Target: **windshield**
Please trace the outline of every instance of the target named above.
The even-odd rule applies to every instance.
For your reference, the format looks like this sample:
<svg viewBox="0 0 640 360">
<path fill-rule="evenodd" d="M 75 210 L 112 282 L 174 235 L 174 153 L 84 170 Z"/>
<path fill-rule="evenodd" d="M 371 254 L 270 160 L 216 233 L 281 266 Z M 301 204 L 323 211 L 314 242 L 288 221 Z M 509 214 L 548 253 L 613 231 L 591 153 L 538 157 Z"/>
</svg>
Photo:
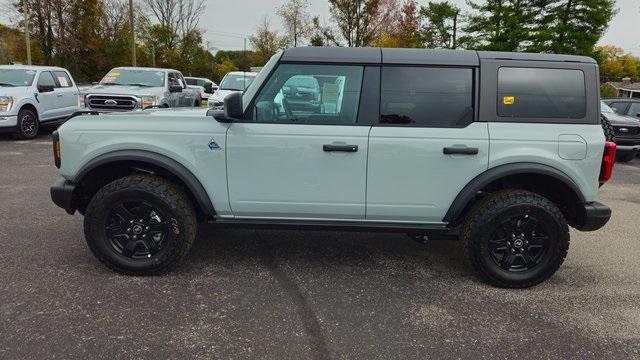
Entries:
<svg viewBox="0 0 640 360">
<path fill-rule="evenodd" d="M 255 74 L 251 74 L 247 73 L 248 74 L 227 74 L 222 81 L 220 85 L 220 89 L 223 90 L 244 91 L 253 81 L 255 78 Z"/>
<path fill-rule="evenodd" d="M 603 102 L 601 102 L 601 112 L 604 113 L 615 113 L 615 111 L 605 103 Z"/>
<path fill-rule="evenodd" d="M 32 70 L 18 69 L 0 69 L 0 86 L 12 87 L 16 87 L 31 86 L 36 73 L 37 72 Z"/>
<path fill-rule="evenodd" d="M 149 87 L 164 87 L 165 75 L 164 71 L 146 70 L 120 69 L 114 69 L 105 76 L 100 83 L 102 85 L 129 85 Z"/>
</svg>

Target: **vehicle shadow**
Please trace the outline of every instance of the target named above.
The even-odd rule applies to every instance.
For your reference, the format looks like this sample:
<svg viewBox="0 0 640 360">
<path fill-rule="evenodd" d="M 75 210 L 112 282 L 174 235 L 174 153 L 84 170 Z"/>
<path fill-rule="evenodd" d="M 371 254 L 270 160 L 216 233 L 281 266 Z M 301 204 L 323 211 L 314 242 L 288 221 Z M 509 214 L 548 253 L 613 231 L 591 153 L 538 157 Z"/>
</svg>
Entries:
<svg viewBox="0 0 640 360">
<path fill-rule="evenodd" d="M 50 139 L 51 134 L 61 125 L 59 124 L 41 124 L 38 135 L 34 140 L 46 140 Z M 0 132 L 0 142 L 4 142 L 17 141 L 13 136 L 12 132 Z M 29 140 L 18 140 L 21 141 L 31 141 Z"/>
</svg>

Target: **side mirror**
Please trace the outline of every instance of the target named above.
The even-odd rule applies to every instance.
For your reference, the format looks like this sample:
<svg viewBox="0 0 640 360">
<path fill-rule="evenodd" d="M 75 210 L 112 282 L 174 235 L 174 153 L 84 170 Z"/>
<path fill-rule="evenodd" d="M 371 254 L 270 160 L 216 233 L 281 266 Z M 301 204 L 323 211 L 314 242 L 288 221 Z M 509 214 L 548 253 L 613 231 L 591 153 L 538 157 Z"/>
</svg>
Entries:
<svg viewBox="0 0 640 360">
<path fill-rule="evenodd" d="M 208 94 L 212 94 L 213 92 L 213 84 L 208 82 L 204 84 L 204 92 Z"/>
<path fill-rule="evenodd" d="M 639 117 L 640 117 L 640 113 L 637 113 L 636 116 Z"/>
<path fill-rule="evenodd" d="M 170 85 L 169 88 L 169 92 L 172 93 L 178 93 L 182 92 L 183 89 L 182 86 L 178 85 Z"/>
<path fill-rule="evenodd" d="M 213 115 L 216 120 L 223 123 L 228 123 L 234 121 L 232 120 L 241 119 L 243 115 L 243 97 L 241 92 L 235 92 L 225 97 L 224 102 L 224 112 L 218 111 L 214 112 Z"/>
<path fill-rule="evenodd" d="M 53 92 L 55 87 L 52 85 L 38 85 L 37 88 L 39 93 Z"/>
</svg>

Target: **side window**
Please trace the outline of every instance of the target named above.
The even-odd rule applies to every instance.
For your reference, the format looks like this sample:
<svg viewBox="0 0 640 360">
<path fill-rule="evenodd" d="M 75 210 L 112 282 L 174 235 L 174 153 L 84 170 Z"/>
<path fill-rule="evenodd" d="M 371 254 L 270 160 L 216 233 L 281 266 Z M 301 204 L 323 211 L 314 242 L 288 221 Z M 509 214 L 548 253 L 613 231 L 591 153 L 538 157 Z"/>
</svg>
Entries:
<svg viewBox="0 0 640 360">
<path fill-rule="evenodd" d="M 260 122 L 288 122 L 310 124 L 352 124 L 356 123 L 359 105 L 363 74 L 363 66 L 348 66 L 289 64 L 284 64 L 279 66 L 258 95 L 253 110 L 253 120 Z"/>
<path fill-rule="evenodd" d="M 186 81 L 187 85 L 191 85 L 193 86 L 198 85 L 198 80 L 191 78 L 187 78 Z"/>
<path fill-rule="evenodd" d="M 464 127 L 473 121 L 474 112 L 473 103 L 473 70 L 469 68 L 440 68 L 418 67 L 401 67 L 384 67 L 382 71 L 382 84 L 380 124 L 398 126 L 441 127 Z"/>
<path fill-rule="evenodd" d="M 613 102 L 615 103 L 610 103 L 609 106 L 614 109 L 615 112 L 619 114 L 625 114 L 626 109 L 628 104 L 624 102 Z"/>
<path fill-rule="evenodd" d="M 183 76 L 179 73 L 174 74 L 176 75 L 177 81 L 179 85 L 183 88 L 187 88 L 186 83 Z"/>
<path fill-rule="evenodd" d="M 526 118 L 561 118 L 580 119 L 586 117 L 586 95 L 584 74 L 581 70 L 566 69 L 520 68 L 501 67 L 498 72 L 498 99 L 497 108 L 499 117 Z"/>
<path fill-rule="evenodd" d="M 57 81 L 61 88 L 67 88 L 72 87 L 72 82 L 69 76 L 66 72 L 62 71 L 55 71 L 54 74 L 57 79 Z"/>
<path fill-rule="evenodd" d="M 56 87 L 57 85 L 50 71 L 42 71 L 38 79 L 37 85 L 40 86 L 51 86 Z"/>
<path fill-rule="evenodd" d="M 632 103 L 631 104 L 629 108 L 628 115 L 631 116 L 636 117 L 640 117 L 640 103 L 634 103 L 636 102 Z"/>
</svg>

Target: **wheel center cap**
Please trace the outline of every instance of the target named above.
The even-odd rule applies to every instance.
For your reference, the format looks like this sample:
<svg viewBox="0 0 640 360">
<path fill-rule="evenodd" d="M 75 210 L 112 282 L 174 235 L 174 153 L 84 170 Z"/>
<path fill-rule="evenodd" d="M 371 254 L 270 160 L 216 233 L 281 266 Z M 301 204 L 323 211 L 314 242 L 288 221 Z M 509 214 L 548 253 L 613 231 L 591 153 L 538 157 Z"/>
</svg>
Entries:
<svg viewBox="0 0 640 360">
<path fill-rule="evenodd" d="M 521 248 L 524 244 L 523 240 L 521 239 L 515 239 L 513 243 L 514 247 L 519 248 Z"/>
<path fill-rule="evenodd" d="M 141 225 L 135 225 L 132 229 L 134 234 L 138 235 L 142 233 L 143 231 L 143 229 Z"/>
</svg>

